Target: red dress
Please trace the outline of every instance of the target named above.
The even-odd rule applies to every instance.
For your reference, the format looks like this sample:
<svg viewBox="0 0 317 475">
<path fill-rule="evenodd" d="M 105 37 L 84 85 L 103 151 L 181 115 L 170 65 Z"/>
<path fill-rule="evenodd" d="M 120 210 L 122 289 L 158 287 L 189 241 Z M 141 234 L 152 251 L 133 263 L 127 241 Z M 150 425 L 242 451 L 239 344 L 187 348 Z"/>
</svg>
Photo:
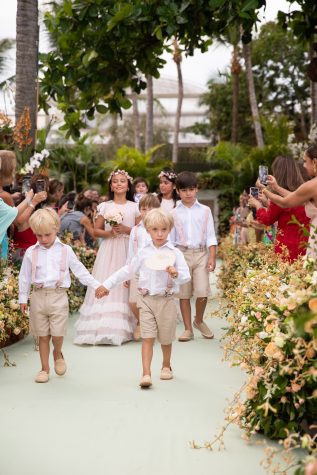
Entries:
<svg viewBox="0 0 317 475">
<path fill-rule="evenodd" d="M 31 228 L 28 228 L 23 231 L 18 231 L 16 227 L 15 226 L 13 237 L 13 242 L 15 250 L 15 259 L 20 261 L 23 257 L 27 248 L 28 248 L 32 245 L 36 244 L 37 240 L 37 239 Z"/>
<path fill-rule="evenodd" d="M 306 214 L 304 205 L 291 208 L 282 208 L 272 202 L 270 202 L 268 209 L 260 208 L 257 212 L 256 217 L 259 222 L 266 225 L 271 225 L 277 222 L 277 234 L 275 244 L 275 251 L 278 255 L 286 251 L 282 249 L 286 247 L 289 252 L 288 260 L 292 261 L 305 254 L 308 240 L 308 236 L 305 236 L 297 224 L 289 224 L 293 215 L 307 229 L 309 235 L 309 229 L 310 219 Z"/>
</svg>

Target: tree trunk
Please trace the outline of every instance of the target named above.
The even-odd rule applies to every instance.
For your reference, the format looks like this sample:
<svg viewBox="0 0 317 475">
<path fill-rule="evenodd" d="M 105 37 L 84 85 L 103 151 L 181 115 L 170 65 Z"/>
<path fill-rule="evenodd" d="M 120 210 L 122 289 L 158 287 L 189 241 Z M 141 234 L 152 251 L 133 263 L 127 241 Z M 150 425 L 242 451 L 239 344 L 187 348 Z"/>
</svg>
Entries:
<svg viewBox="0 0 317 475">
<path fill-rule="evenodd" d="M 137 94 L 134 91 L 132 94 L 133 115 L 134 135 L 134 146 L 136 149 L 141 151 L 141 143 L 140 124 L 140 120 L 139 115 Z"/>
<path fill-rule="evenodd" d="M 153 145 L 153 115 L 154 115 L 153 111 L 154 107 L 153 90 L 153 80 L 152 76 L 148 75 L 147 78 L 147 93 L 146 116 L 146 122 L 145 145 L 145 154 Z"/>
<path fill-rule="evenodd" d="M 234 144 L 238 142 L 238 113 L 239 91 L 239 84 L 241 68 L 239 61 L 238 54 L 238 45 L 234 45 L 233 50 L 231 67 L 232 83 L 232 119 L 231 140 Z"/>
<path fill-rule="evenodd" d="M 17 0 L 16 31 L 16 89 L 15 112 L 16 123 L 21 115 L 25 106 L 29 107 L 31 122 L 31 135 L 33 146 L 35 148 L 36 140 L 37 114 L 38 96 L 38 89 L 37 85 L 38 75 L 38 52 L 39 38 L 38 15 L 38 0 Z"/>
<path fill-rule="evenodd" d="M 176 64 L 177 69 L 178 83 L 178 98 L 176 114 L 175 118 L 175 122 L 174 137 L 172 153 L 172 164 L 176 164 L 178 161 L 179 137 L 180 125 L 182 105 L 184 93 L 182 72 L 181 67 L 181 53 L 176 40 L 175 39 L 174 46 L 174 53 L 173 58 Z"/>
<path fill-rule="evenodd" d="M 249 95 L 250 105 L 255 133 L 257 146 L 259 147 L 263 147 L 264 143 L 262 131 L 259 114 L 256 96 L 254 82 L 252 67 L 251 52 L 250 44 L 243 44 L 243 53 L 245 62 L 247 82 Z"/>
<path fill-rule="evenodd" d="M 312 81 L 310 81 L 310 85 L 311 103 L 311 119 L 310 123 L 311 127 L 315 124 L 317 124 L 317 83 Z M 316 55 L 314 46 L 314 42 L 310 43 L 309 54 L 309 59 L 312 60 Z"/>
</svg>

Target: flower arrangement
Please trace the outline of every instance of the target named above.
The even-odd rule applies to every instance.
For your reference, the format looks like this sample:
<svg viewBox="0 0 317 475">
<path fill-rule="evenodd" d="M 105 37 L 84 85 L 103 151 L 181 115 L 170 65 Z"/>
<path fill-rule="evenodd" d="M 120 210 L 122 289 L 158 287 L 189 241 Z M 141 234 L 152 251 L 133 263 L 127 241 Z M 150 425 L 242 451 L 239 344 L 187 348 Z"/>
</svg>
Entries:
<svg viewBox="0 0 317 475">
<path fill-rule="evenodd" d="M 104 216 L 105 222 L 111 226 L 114 226 L 122 223 L 123 221 L 123 214 L 120 212 L 118 212 L 113 214 L 109 213 L 106 213 Z"/>
<path fill-rule="evenodd" d="M 317 454 L 317 326 L 317 274 L 314 261 L 307 261 L 304 268 L 302 259 L 290 264 L 277 258 L 273 251 L 260 245 L 243 247 L 234 247 L 228 239 L 221 244 L 221 252 L 224 264 L 220 278 L 220 284 L 228 305 L 228 328 L 224 340 L 225 357 L 231 364 L 240 366 L 249 375 L 246 384 L 228 411 L 228 421 L 234 421 L 245 431 L 248 438 L 257 433 L 261 433 L 270 438 L 280 440 L 283 448 L 287 451 L 287 468 L 283 472 L 279 466 L 279 473 L 286 473 L 290 466 L 297 467 L 296 475 L 304 474 L 304 464 L 313 464 Z M 307 451 L 308 456 L 302 462 L 289 455 L 293 448 L 301 448 Z M 272 449 L 267 452 L 268 468 L 274 473 Z"/>
<path fill-rule="evenodd" d="M 45 165 L 45 159 L 49 157 L 50 153 L 47 149 L 43 149 L 41 152 L 37 152 L 31 157 L 29 162 L 25 164 L 25 165 L 20 171 L 21 175 L 29 174 L 33 174 L 37 168 L 38 169 L 39 169 Z"/>
<path fill-rule="evenodd" d="M 12 143 L 14 129 L 13 128 L 11 119 L 5 114 L 1 112 L 0 113 L 0 142 L 1 146 L 6 146 Z"/>
<path fill-rule="evenodd" d="M 30 136 L 31 128 L 31 121 L 30 116 L 29 107 L 25 107 L 15 126 L 14 130 L 13 139 L 15 146 L 15 151 L 19 162 L 22 167 L 30 156 L 32 149 L 32 137 Z"/>
</svg>

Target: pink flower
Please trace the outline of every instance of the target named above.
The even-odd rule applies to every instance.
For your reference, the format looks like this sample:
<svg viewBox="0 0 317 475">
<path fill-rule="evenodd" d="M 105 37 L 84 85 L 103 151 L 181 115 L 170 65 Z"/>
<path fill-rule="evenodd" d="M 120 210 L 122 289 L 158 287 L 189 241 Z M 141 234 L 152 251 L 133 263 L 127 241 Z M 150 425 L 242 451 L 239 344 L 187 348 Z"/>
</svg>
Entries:
<svg viewBox="0 0 317 475">
<path fill-rule="evenodd" d="M 305 475 L 317 475 L 317 460 L 316 460 L 306 465 L 305 470 Z"/>
</svg>

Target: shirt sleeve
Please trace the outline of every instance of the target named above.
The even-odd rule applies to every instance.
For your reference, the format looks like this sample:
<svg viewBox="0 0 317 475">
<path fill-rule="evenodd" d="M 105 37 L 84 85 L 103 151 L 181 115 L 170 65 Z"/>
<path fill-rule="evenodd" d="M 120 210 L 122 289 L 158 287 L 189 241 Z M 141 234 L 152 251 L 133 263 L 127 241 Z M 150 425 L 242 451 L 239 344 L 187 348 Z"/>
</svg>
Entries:
<svg viewBox="0 0 317 475">
<path fill-rule="evenodd" d="M 269 206 L 267 209 L 263 208 L 258 209 L 256 215 L 257 220 L 262 224 L 266 225 L 270 225 L 275 223 L 279 218 L 281 213 L 286 211 L 278 206 L 272 202 L 270 202 Z"/>
<path fill-rule="evenodd" d="M 76 277 L 83 285 L 92 287 L 93 289 L 97 289 L 101 284 L 92 276 L 86 268 L 79 260 L 72 249 L 68 246 L 69 265 L 69 269 L 70 268 L 72 272 Z"/>
<path fill-rule="evenodd" d="M 19 304 L 26 304 L 28 301 L 31 286 L 32 274 L 32 263 L 30 253 L 26 250 L 22 263 L 19 275 Z"/>
<path fill-rule="evenodd" d="M 1 199 L 0 200 L 0 245 L 2 241 L 8 228 L 14 220 L 16 217 L 18 213 L 18 209 L 14 207 L 12 207 L 8 205 Z"/>
<path fill-rule="evenodd" d="M 137 232 L 137 228 L 135 227 L 133 227 L 129 236 L 129 240 L 128 249 L 127 255 L 126 264 L 129 264 L 131 261 L 134 255 L 134 241 L 135 233 Z"/>
<path fill-rule="evenodd" d="M 107 278 L 102 284 L 106 289 L 110 290 L 120 284 L 128 280 L 130 280 L 133 275 L 139 270 L 140 266 L 140 250 L 137 255 L 133 257 L 130 263 L 124 266 Z"/>
<path fill-rule="evenodd" d="M 181 285 L 191 280 L 191 278 L 188 266 L 184 257 L 184 256 L 181 251 L 175 249 L 176 259 L 175 267 L 178 273 L 178 274 L 177 278 L 173 279 L 174 280 L 176 284 Z"/>
<path fill-rule="evenodd" d="M 208 209 L 208 217 L 207 226 L 206 241 L 206 245 L 209 249 L 210 246 L 217 246 L 217 240 L 215 232 L 214 222 L 212 214 L 210 209 Z"/>
</svg>

